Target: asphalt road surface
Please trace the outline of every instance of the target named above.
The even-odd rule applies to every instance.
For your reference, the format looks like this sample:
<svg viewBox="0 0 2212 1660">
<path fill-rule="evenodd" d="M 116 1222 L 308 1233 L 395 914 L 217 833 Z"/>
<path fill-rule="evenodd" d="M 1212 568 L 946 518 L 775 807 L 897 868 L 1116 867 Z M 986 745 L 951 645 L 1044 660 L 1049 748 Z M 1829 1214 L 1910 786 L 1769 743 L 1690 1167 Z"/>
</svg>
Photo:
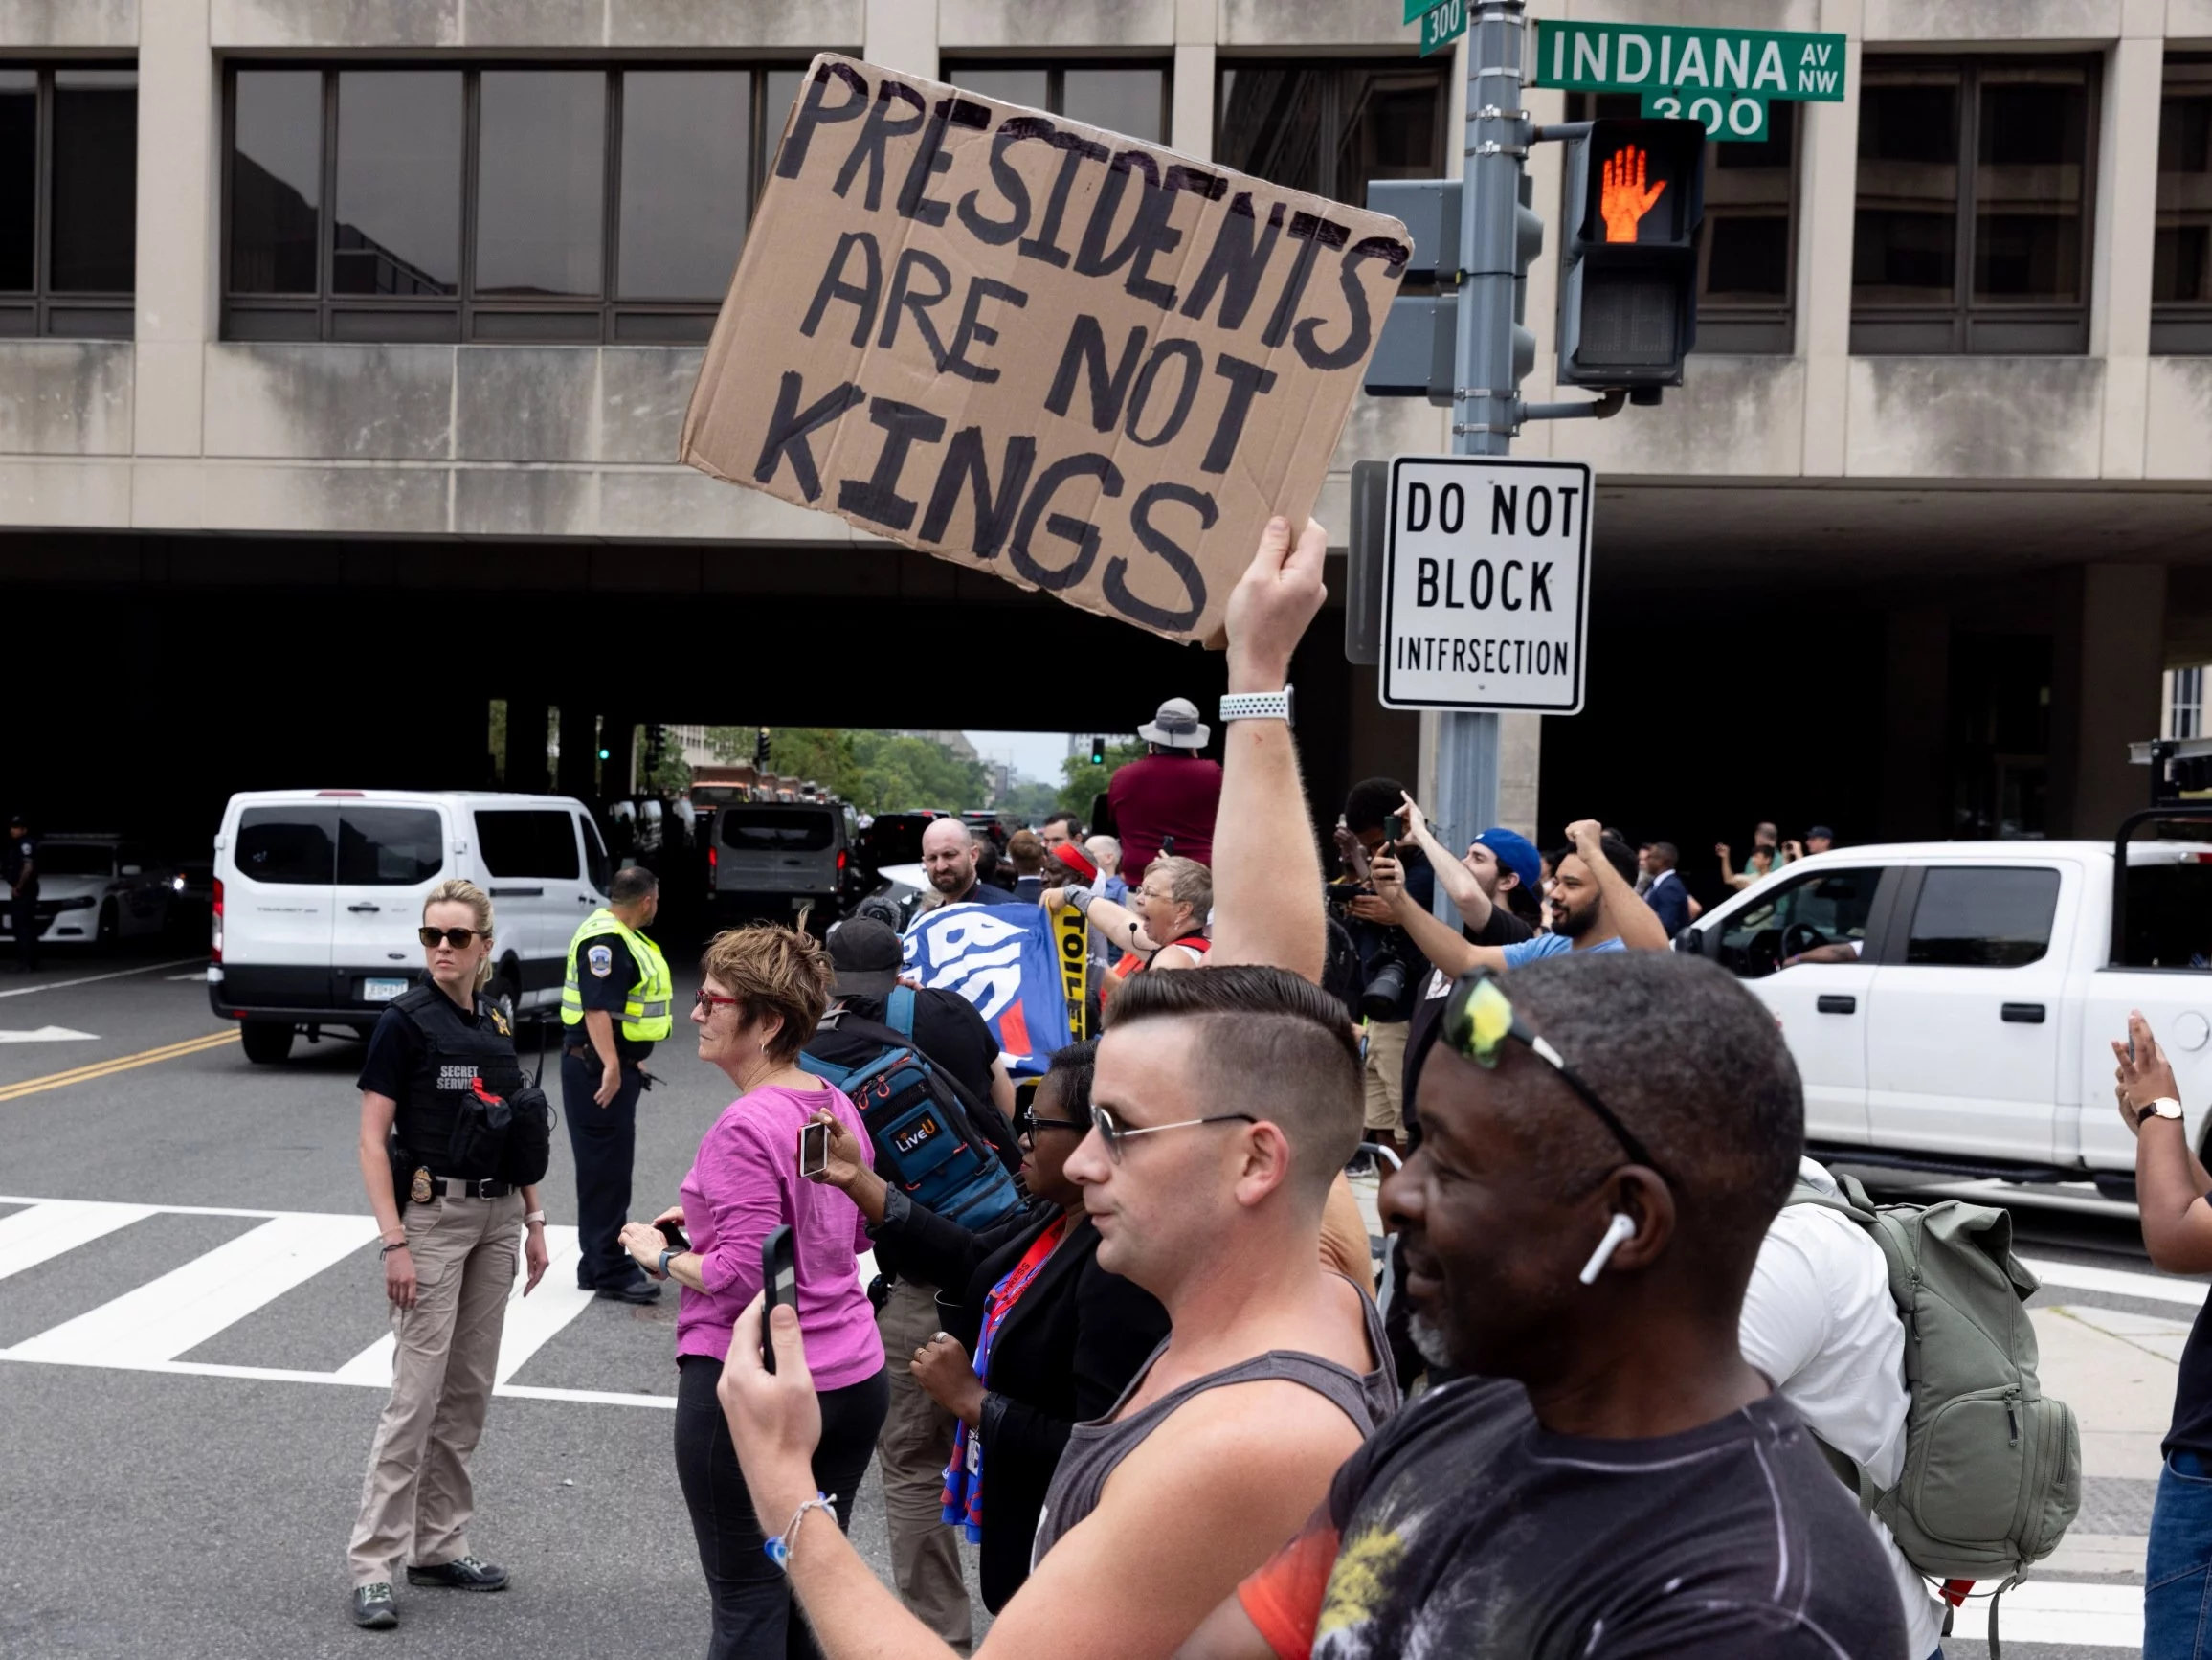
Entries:
<svg viewBox="0 0 2212 1660">
<path fill-rule="evenodd" d="M 346 1621 L 345 1548 L 389 1371 L 381 1272 L 354 1155 L 358 1043 L 300 1043 L 283 1066 L 252 1066 L 208 1004 L 203 958 L 72 957 L 52 952 L 37 976 L 0 976 L 0 1657 L 467 1654 L 474 1660 L 618 1656 L 676 1660 L 704 1648 L 708 1608 L 671 1461 L 674 1302 L 637 1310 L 573 1291 L 573 1193 L 562 1132 L 544 1191 L 556 1260 L 536 1294 L 511 1307 L 497 1395 L 478 1457 L 475 1549 L 513 1572 L 511 1591 L 490 1597 L 400 1587 L 403 1625 L 396 1633 L 360 1633 Z M 2061 1360 L 2098 1381 L 2075 1388 L 2084 1424 L 2126 1455 L 2091 1469 L 2068 1556 L 2005 1602 L 2005 1652 L 2022 1660 L 2134 1653 L 2160 1398 L 2201 1288 L 2152 1277 L 2125 1212 L 2065 1193 L 2022 1200 L 2022 1249 L 2061 1278 L 2039 1294 L 2047 1382 Z M 682 1025 L 648 1066 L 661 1083 L 641 1099 L 634 1215 L 672 1202 L 700 1135 L 730 1097 L 726 1079 L 696 1062 Z M 855 1540 L 888 1577 L 874 1477 L 860 1494 Z M 2080 1332 L 2082 1357 L 2054 1356 L 2052 1337 Z M 2130 1387 L 2139 1400 L 2127 1424 L 2106 1417 Z M 1984 1645 L 1959 1638 L 1945 1652 L 1976 1660 Z"/>
</svg>

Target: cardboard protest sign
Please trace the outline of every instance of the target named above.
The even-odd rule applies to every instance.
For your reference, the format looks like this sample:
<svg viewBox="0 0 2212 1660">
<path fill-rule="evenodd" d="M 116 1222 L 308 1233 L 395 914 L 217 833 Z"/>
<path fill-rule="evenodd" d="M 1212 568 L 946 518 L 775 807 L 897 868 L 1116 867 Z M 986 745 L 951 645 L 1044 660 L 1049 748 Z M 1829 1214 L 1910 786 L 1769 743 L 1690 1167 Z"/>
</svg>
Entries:
<svg viewBox="0 0 2212 1660">
<path fill-rule="evenodd" d="M 1162 148 L 834 55 L 820 56 L 793 105 L 683 424 L 681 460 L 712 476 L 838 514 L 863 529 L 1175 639 L 1212 638 L 1268 514 L 1307 518 L 1411 250 L 1400 222 L 1177 157 Z"/>
</svg>

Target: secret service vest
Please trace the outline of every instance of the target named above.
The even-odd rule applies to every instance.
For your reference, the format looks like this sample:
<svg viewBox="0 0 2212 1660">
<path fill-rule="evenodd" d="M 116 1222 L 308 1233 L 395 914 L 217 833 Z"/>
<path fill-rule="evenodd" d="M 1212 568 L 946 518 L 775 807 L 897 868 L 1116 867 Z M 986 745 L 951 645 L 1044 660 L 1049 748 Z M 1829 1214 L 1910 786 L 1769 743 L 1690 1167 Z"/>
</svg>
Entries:
<svg viewBox="0 0 2212 1660">
<path fill-rule="evenodd" d="M 456 1169 L 449 1160 L 457 1123 L 465 1104 L 475 1100 L 478 1080 L 493 1096 L 510 1097 L 525 1081 L 504 1017 L 480 998 L 478 1022 L 471 1024 L 444 993 L 432 984 L 412 989 L 390 1005 L 412 1024 L 420 1041 L 419 1056 L 395 1110 L 394 1138 L 410 1161 L 426 1166 L 436 1176 L 477 1179 L 498 1177 L 497 1168 Z"/>
</svg>

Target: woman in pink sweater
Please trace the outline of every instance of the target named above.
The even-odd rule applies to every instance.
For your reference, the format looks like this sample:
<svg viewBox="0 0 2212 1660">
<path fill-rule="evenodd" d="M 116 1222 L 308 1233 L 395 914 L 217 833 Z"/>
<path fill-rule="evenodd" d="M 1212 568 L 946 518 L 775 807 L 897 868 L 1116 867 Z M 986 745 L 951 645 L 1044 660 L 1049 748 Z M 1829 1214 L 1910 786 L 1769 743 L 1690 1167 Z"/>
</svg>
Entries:
<svg viewBox="0 0 2212 1660">
<path fill-rule="evenodd" d="M 718 934 L 703 959 L 703 985 L 693 1015 L 701 1058 L 722 1068 L 740 1093 L 705 1134 L 675 1205 L 650 1224 L 627 1223 L 621 1244 L 649 1274 L 680 1283 L 675 1460 L 714 1605 L 709 1660 L 776 1660 L 816 1652 L 804 1622 L 793 1617 L 787 1582 L 769 1556 L 715 1392 L 737 1315 L 761 1291 L 761 1245 L 778 1225 L 792 1227 L 797 1274 L 796 1308 L 821 1408 L 823 1434 L 813 1467 L 817 1487 L 834 1497 L 839 1526 L 849 1525 L 853 1498 L 873 1451 L 890 1399 L 883 1352 L 856 1262 L 869 1245 L 861 1213 L 841 1191 L 800 1178 L 797 1158 L 799 1127 L 826 1109 L 850 1129 L 865 1158 L 873 1154 L 860 1115 L 847 1097 L 794 1064 L 828 1004 L 833 969 L 821 947 L 803 932 L 771 924 Z M 675 1251 L 658 1227 L 659 1222 L 681 1223 L 692 1248 Z"/>
</svg>

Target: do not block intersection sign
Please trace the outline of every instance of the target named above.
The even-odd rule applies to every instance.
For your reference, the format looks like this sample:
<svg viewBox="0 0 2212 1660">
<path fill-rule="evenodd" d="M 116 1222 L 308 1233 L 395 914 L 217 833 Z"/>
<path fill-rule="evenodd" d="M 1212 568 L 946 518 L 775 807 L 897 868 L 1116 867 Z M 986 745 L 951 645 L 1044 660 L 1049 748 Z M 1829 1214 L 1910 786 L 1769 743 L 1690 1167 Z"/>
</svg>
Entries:
<svg viewBox="0 0 2212 1660">
<path fill-rule="evenodd" d="M 1583 702 L 1593 472 L 1585 463 L 1471 456 L 1396 457 L 1391 465 L 1389 525 L 1385 557 L 1380 702 L 1394 707 L 1576 713 Z"/>
</svg>

